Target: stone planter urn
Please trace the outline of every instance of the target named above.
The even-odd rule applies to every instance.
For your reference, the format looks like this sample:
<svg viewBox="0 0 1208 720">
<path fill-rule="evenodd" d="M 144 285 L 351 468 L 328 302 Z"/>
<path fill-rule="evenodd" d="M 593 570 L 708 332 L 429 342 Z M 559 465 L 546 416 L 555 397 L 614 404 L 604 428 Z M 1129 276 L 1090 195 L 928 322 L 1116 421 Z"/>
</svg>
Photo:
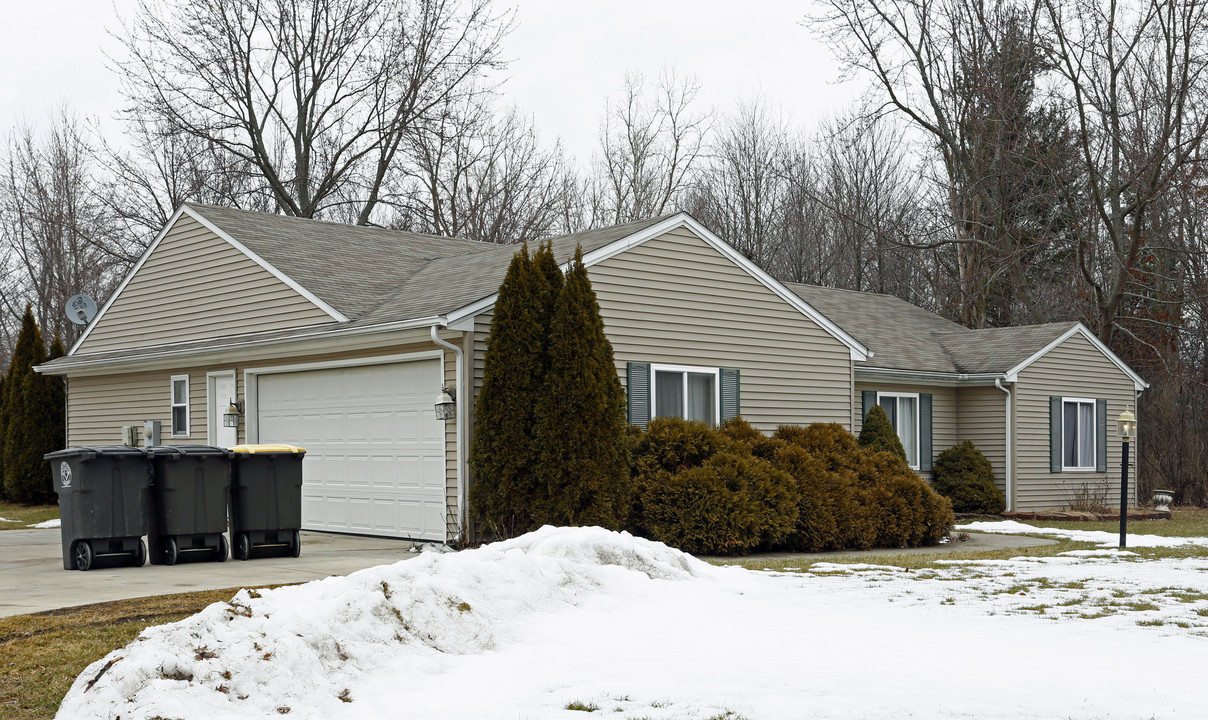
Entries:
<svg viewBox="0 0 1208 720">
<path fill-rule="evenodd" d="M 1155 510 L 1165 512 L 1170 511 L 1170 505 L 1173 501 L 1173 491 L 1164 489 L 1158 489 L 1153 491 L 1153 502 Z"/>
</svg>

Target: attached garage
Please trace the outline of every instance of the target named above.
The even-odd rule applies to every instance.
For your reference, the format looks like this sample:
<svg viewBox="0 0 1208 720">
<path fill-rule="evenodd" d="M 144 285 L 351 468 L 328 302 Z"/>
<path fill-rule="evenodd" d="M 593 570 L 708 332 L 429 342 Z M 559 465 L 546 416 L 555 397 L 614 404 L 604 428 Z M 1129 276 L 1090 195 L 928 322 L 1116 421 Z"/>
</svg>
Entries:
<svg viewBox="0 0 1208 720">
<path fill-rule="evenodd" d="M 305 448 L 303 499 L 303 522 L 305 529 L 445 541 L 445 423 L 436 419 L 433 404 L 434 389 L 441 387 L 441 359 L 438 355 L 401 362 L 356 360 L 354 364 L 268 368 L 247 371 L 249 436 L 263 443 L 287 442 Z"/>
</svg>

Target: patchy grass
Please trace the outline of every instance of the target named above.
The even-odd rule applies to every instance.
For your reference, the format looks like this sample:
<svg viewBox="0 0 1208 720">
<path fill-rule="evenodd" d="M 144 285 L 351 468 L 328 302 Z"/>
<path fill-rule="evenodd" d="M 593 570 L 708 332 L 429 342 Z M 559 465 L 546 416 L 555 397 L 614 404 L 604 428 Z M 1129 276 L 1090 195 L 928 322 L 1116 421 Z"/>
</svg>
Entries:
<svg viewBox="0 0 1208 720">
<path fill-rule="evenodd" d="M 566 710 L 589 712 L 594 712 L 599 710 L 599 706 L 594 703 L 584 703 L 580 701 L 573 701 L 564 706 Z"/>
<path fill-rule="evenodd" d="M 0 517 L 13 522 L 0 522 L 0 530 L 24 529 L 29 525 L 43 522 L 60 517 L 58 505 L 39 505 L 29 506 L 10 503 L 0 502 Z"/>
<path fill-rule="evenodd" d="M 1022 557 L 1051 557 L 1067 551 L 1091 549 L 1096 548 L 1093 544 L 1061 539 L 1056 544 L 1021 548 L 974 552 L 968 551 L 955 551 L 898 555 L 878 555 L 873 550 L 867 555 L 834 557 L 827 554 L 806 554 L 787 556 L 780 558 L 753 557 L 747 558 L 707 558 L 709 562 L 718 565 L 736 565 L 755 570 L 766 568 L 782 572 L 814 572 L 810 568 L 818 562 L 842 564 L 863 563 L 899 567 L 911 570 L 917 570 L 942 567 L 937 561 L 956 561 L 1003 560 Z M 1186 556 L 1208 555 L 1208 548 L 1199 548 L 1200 553 L 1192 553 Z M 826 574 L 827 571 L 820 570 L 815 574 Z M 1009 577 L 1012 573 L 1003 573 L 1002 577 Z"/>
<path fill-rule="evenodd" d="M 1128 534 L 1147 534 L 1171 537 L 1208 537 L 1208 508 L 1175 508 L 1170 520 L 1130 520 L 1127 525 Z M 1114 520 L 1091 522 L 1087 521 L 1025 520 L 1020 522 L 1037 527 L 1046 527 L 1070 530 L 1104 531 L 1119 533 L 1119 522 Z"/>
<path fill-rule="evenodd" d="M 229 600 L 239 588 L 223 589 L 136 599 L 82 606 L 0 619 L 0 717 L 12 720 L 28 720 L 53 718 L 60 702 L 75 679 L 87 665 L 133 640 L 145 627 L 177 621 L 198 612 L 212 603 Z"/>
</svg>

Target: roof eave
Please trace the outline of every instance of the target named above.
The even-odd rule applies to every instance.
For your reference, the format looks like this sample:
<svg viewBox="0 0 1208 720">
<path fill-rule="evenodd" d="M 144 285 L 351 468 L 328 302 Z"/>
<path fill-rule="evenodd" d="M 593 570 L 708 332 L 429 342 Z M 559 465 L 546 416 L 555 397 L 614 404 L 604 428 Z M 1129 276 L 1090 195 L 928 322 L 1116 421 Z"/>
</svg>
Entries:
<svg viewBox="0 0 1208 720">
<path fill-rule="evenodd" d="M 962 373 L 891 368 L 856 366 L 855 371 L 858 380 L 879 380 L 922 385 L 947 386 L 993 386 L 996 380 L 1006 380 L 1005 373 Z"/>
<path fill-rule="evenodd" d="M 349 344 L 357 338 L 374 338 L 366 347 L 372 347 L 381 343 L 377 336 L 428 328 L 432 326 L 445 327 L 447 323 L 442 315 L 383 323 L 362 327 L 328 328 L 275 338 L 239 338 L 219 344 L 202 347 L 183 347 L 163 346 L 148 348 L 136 356 L 117 358 L 100 358 L 89 360 L 87 355 L 79 357 L 65 356 L 51 363 L 35 366 L 34 370 L 44 375 L 67 376 L 95 375 L 147 370 L 159 367 L 179 367 L 181 358 L 199 362 L 210 356 L 219 356 L 235 351 L 249 355 L 256 351 L 278 352 L 279 347 L 306 345 L 305 351 L 324 352 L 330 350 L 362 349 Z"/>
</svg>

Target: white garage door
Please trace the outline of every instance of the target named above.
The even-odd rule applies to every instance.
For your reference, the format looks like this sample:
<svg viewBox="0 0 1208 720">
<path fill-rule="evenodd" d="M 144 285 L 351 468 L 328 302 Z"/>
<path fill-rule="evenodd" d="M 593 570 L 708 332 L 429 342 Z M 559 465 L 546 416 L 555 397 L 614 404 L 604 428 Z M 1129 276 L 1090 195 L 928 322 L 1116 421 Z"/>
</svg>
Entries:
<svg viewBox="0 0 1208 720">
<path fill-rule="evenodd" d="M 445 541 L 445 490 L 444 423 L 435 419 L 433 398 L 442 381 L 438 359 L 412 362 L 260 375 L 257 381 L 257 408 L 258 436 L 261 443 L 285 442 L 305 447 L 303 498 L 303 526 L 310 529 Z"/>
</svg>

